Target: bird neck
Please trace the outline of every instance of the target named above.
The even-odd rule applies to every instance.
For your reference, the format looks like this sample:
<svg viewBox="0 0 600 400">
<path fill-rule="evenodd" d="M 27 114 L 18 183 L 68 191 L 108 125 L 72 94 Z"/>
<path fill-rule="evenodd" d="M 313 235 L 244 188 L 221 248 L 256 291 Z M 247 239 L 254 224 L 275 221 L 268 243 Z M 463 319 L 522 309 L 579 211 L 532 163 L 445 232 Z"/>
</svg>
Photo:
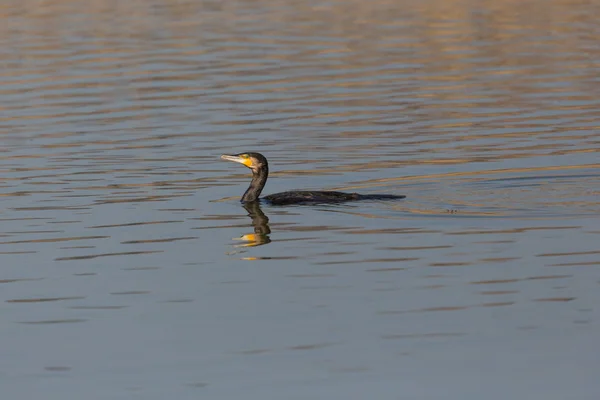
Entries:
<svg viewBox="0 0 600 400">
<path fill-rule="evenodd" d="M 241 202 L 252 202 L 257 200 L 265 185 L 268 177 L 268 166 L 263 166 L 252 172 L 254 173 L 250 185 L 242 197 Z"/>
</svg>

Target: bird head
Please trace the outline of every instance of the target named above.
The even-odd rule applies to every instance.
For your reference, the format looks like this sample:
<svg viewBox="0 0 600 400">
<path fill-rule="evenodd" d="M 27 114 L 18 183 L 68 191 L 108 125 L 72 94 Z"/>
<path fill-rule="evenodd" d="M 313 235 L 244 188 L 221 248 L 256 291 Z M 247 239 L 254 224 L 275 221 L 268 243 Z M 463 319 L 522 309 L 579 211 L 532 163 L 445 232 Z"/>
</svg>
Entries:
<svg viewBox="0 0 600 400">
<path fill-rule="evenodd" d="M 262 154 L 254 152 L 246 152 L 233 155 L 222 155 L 220 159 L 237 162 L 244 165 L 250 169 L 254 172 L 258 170 L 267 166 L 267 160 Z"/>
</svg>

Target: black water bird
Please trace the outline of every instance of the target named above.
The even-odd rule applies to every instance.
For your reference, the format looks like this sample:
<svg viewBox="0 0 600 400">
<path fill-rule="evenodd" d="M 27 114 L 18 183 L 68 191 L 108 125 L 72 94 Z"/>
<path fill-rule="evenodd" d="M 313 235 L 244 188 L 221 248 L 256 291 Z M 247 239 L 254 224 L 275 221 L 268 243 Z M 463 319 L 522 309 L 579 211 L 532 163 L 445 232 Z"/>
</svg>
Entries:
<svg viewBox="0 0 600 400">
<path fill-rule="evenodd" d="M 379 194 L 367 194 L 349 193 L 334 191 L 295 191 L 290 191 L 273 194 L 266 196 L 261 199 L 273 205 L 336 203 L 361 200 L 389 200 L 406 198 L 401 195 Z M 233 155 L 222 155 L 221 159 L 240 163 L 252 170 L 252 180 L 248 188 L 241 199 L 241 203 L 248 203 L 257 201 L 267 181 L 269 169 L 267 160 L 262 154 L 254 152 L 246 152 Z"/>
</svg>

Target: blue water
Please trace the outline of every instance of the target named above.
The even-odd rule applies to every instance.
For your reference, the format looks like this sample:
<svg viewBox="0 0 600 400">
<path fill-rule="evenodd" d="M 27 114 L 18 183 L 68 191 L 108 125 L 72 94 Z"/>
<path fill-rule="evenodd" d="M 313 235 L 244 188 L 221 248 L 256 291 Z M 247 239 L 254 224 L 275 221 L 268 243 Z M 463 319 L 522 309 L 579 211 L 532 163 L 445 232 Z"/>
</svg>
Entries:
<svg viewBox="0 0 600 400">
<path fill-rule="evenodd" d="M 0 72 L 0 206 L 0 386 L 5 398 L 165 399 L 173 398 L 321 399 L 596 399 L 600 393 L 598 360 L 600 257 L 598 248 L 600 204 L 598 65 L 600 54 L 596 4 L 556 1 L 515 4 L 307 2 L 147 2 L 110 4 L 72 1 L 51 3 L 6 2 L 0 26 L 3 66 Z M 357 202 L 337 205 L 243 208 L 238 201 L 250 179 L 249 169 L 220 160 L 220 154 L 258 150 L 268 156 L 272 172 L 263 194 L 293 189 L 325 189 L 406 195 L 406 200 Z"/>
</svg>

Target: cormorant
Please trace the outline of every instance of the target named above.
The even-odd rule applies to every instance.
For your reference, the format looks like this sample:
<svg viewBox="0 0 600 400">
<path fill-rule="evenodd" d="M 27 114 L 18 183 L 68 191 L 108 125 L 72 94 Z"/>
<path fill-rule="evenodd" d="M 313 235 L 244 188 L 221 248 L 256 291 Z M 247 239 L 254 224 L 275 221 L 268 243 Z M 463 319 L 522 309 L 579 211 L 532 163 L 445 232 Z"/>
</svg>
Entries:
<svg viewBox="0 0 600 400">
<path fill-rule="evenodd" d="M 406 196 L 385 194 L 369 194 L 363 195 L 356 193 L 348 193 L 333 191 L 289 191 L 268 195 L 261 199 L 273 205 L 280 205 L 316 203 L 337 203 L 349 201 L 364 200 L 382 200 L 401 199 Z M 233 155 L 221 155 L 222 159 L 240 163 L 252 170 L 253 176 L 250 185 L 244 194 L 241 199 L 241 203 L 250 203 L 258 200 L 267 180 L 269 170 L 267 160 L 262 154 L 254 152 L 246 152 Z"/>
</svg>

